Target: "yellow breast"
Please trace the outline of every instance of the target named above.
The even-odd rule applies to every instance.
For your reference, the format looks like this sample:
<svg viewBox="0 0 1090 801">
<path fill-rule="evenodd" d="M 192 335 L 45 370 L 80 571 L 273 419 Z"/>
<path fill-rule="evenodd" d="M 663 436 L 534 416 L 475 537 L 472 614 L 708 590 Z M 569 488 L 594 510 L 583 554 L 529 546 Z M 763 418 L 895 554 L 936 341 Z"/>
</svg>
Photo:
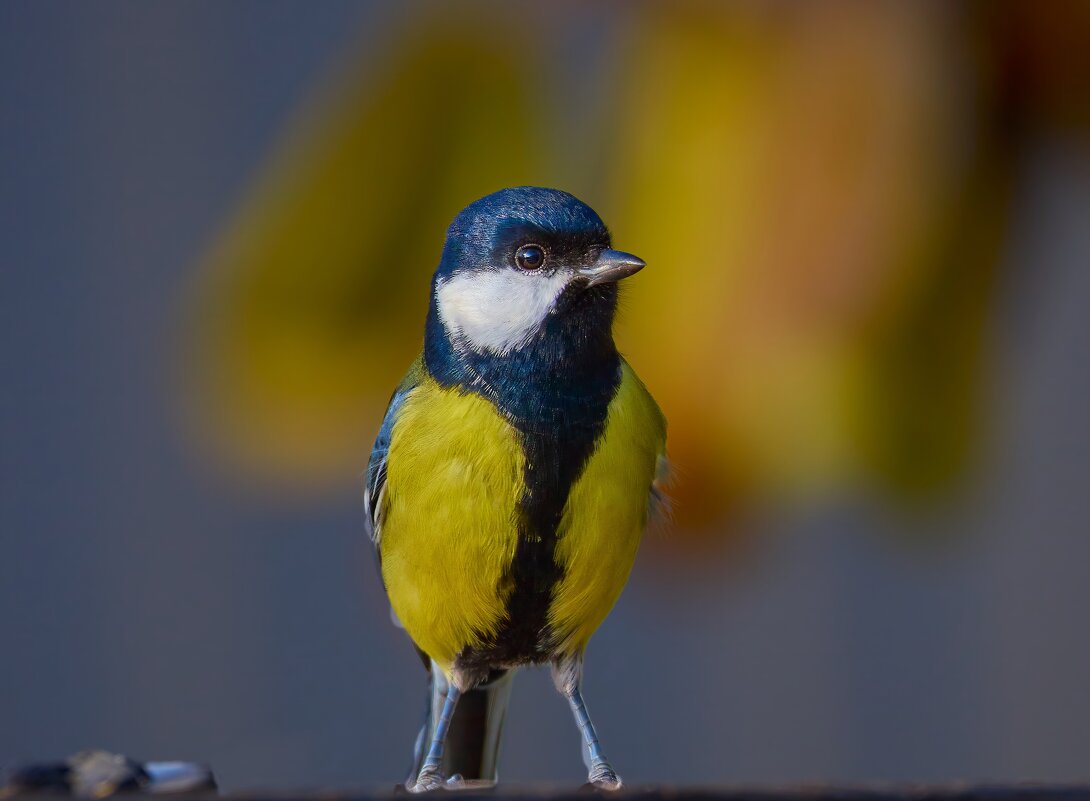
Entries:
<svg viewBox="0 0 1090 801">
<path fill-rule="evenodd" d="M 449 668 L 458 652 L 495 632 L 504 618 L 506 598 L 500 594 L 501 579 L 514 557 L 518 533 L 514 514 L 522 493 L 524 457 L 516 433 L 488 400 L 442 387 L 428 376 L 405 399 L 393 428 L 389 457 L 381 548 L 382 573 L 394 611 L 414 641 L 444 668 Z"/>
<path fill-rule="evenodd" d="M 525 459 L 518 433 L 487 399 L 441 386 L 426 374 L 404 400 L 392 431 L 384 496 L 380 549 L 383 578 L 395 613 L 417 645 L 447 671 L 463 648 L 479 646 L 501 630 L 511 589 L 509 577 L 518 542 L 518 508 L 524 492 Z M 559 527 L 555 558 L 564 571 L 553 592 L 548 620 L 557 652 L 580 652 L 615 603 L 629 575 L 647 521 L 648 501 L 665 440 L 665 422 L 656 404 L 627 364 L 622 363 L 622 380 L 609 408 L 606 426 L 580 476 L 571 487 Z"/>
<path fill-rule="evenodd" d="M 647 522 L 650 493 L 665 446 L 665 419 L 654 400 L 629 366 L 622 361 L 622 379 L 616 395 L 610 404 L 605 431 L 578 480 L 572 487 L 561 522 L 556 557 L 565 573 L 555 590 L 549 620 L 560 651 L 568 653 L 582 652 L 591 636 L 612 609 L 628 578 Z"/>
</svg>

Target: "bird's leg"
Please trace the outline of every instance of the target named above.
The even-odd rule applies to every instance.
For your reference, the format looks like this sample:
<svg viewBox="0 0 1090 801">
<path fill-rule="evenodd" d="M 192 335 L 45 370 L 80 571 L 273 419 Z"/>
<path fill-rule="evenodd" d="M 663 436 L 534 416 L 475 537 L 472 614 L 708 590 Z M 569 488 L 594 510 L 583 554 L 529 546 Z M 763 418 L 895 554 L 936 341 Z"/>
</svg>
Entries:
<svg viewBox="0 0 1090 801">
<path fill-rule="evenodd" d="M 566 656 L 554 660 L 552 670 L 554 682 L 557 688 L 567 699 L 582 735 L 588 769 L 588 782 L 597 787 L 610 790 L 620 789 L 622 782 L 603 752 L 594 726 L 587 711 L 580 689 L 582 675 L 582 654 L 573 656 Z"/>
<path fill-rule="evenodd" d="M 410 792 L 417 793 L 433 790 L 444 786 L 448 782 L 442 774 L 442 765 L 445 742 L 454 711 L 461 693 L 453 682 L 449 682 L 445 699 L 427 755 L 414 784 L 408 788 Z"/>
<path fill-rule="evenodd" d="M 578 685 L 572 693 L 567 696 L 577 723 L 582 733 L 590 762 L 588 776 L 588 783 L 609 790 L 619 789 L 622 785 L 622 781 L 615 771 L 602 751 L 596 731 L 587 711 Z"/>
</svg>

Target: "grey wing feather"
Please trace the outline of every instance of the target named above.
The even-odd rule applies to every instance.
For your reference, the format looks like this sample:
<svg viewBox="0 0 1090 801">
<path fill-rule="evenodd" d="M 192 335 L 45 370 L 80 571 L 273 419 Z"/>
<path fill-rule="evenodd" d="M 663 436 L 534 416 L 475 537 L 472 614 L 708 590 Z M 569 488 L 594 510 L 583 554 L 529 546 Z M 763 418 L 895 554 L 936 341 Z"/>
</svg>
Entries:
<svg viewBox="0 0 1090 801">
<path fill-rule="evenodd" d="M 416 364 L 392 395 L 369 459 L 364 499 L 367 532 L 377 551 L 381 542 L 381 532 L 384 514 L 384 496 L 386 485 L 389 454 L 394 424 L 401 406 L 410 392 L 417 385 L 418 370 Z"/>
</svg>

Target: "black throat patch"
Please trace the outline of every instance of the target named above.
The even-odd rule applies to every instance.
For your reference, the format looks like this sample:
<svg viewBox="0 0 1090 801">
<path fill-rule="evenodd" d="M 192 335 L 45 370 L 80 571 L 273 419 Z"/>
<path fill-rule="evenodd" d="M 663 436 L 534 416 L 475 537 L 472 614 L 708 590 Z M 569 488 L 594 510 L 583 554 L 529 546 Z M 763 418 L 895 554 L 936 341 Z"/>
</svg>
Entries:
<svg viewBox="0 0 1090 801">
<path fill-rule="evenodd" d="M 552 655 L 553 640 L 548 624 L 548 612 L 563 571 L 556 558 L 558 528 L 571 488 L 580 475 L 605 427 L 608 408 L 620 384 L 620 358 L 612 341 L 611 324 L 616 301 L 615 287 L 607 286 L 572 293 L 564 314 L 554 314 L 530 343 L 514 353 L 497 356 L 466 349 L 450 342 L 438 321 L 430 313 L 424 360 L 438 382 L 489 398 L 519 433 L 525 457 L 524 490 L 517 509 L 518 539 L 515 556 L 497 590 L 506 597 L 506 617 L 499 631 L 479 647 L 468 649 L 457 658 L 458 669 L 475 674 L 522 663 L 547 661 Z"/>
</svg>

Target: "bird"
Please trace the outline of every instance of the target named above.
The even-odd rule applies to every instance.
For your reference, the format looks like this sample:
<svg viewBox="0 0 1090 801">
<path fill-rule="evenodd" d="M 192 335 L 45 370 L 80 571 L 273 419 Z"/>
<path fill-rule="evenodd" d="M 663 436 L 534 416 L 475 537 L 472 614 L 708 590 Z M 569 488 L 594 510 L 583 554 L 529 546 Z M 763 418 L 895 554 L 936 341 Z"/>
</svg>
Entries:
<svg viewBox="0 0 1090 801">
<path fill-rule="evenodd" d="M 425 721 L 417 740 L 406 790 L 418 792 L 496 781 L 499 740 L 515 670 L 548 664 L 557 689 L 567 700 L 579 728 L 589 784 L 612 791 L 623 784 L 606 755 L 581 693 L 584 657 L 589 639 L 612 609 L 629 577 L 644 530 L 666 501 L 666 422 L 661 409 L 615 345 L 612 329 L 618 303 L 618 282 L 646 267 L 639 257 L 613 248 L 610 233 L 598 214 L 572 194 L 556 189 L 524 186 L 499 190 L 466 206 L 451 223 L 432 282 L 421 352 L 393 393 L 368 462 L 365 496 L 367 524 L 394 619 L 407 633 L 427 668 L 430 686 Z"/>
</svg>

